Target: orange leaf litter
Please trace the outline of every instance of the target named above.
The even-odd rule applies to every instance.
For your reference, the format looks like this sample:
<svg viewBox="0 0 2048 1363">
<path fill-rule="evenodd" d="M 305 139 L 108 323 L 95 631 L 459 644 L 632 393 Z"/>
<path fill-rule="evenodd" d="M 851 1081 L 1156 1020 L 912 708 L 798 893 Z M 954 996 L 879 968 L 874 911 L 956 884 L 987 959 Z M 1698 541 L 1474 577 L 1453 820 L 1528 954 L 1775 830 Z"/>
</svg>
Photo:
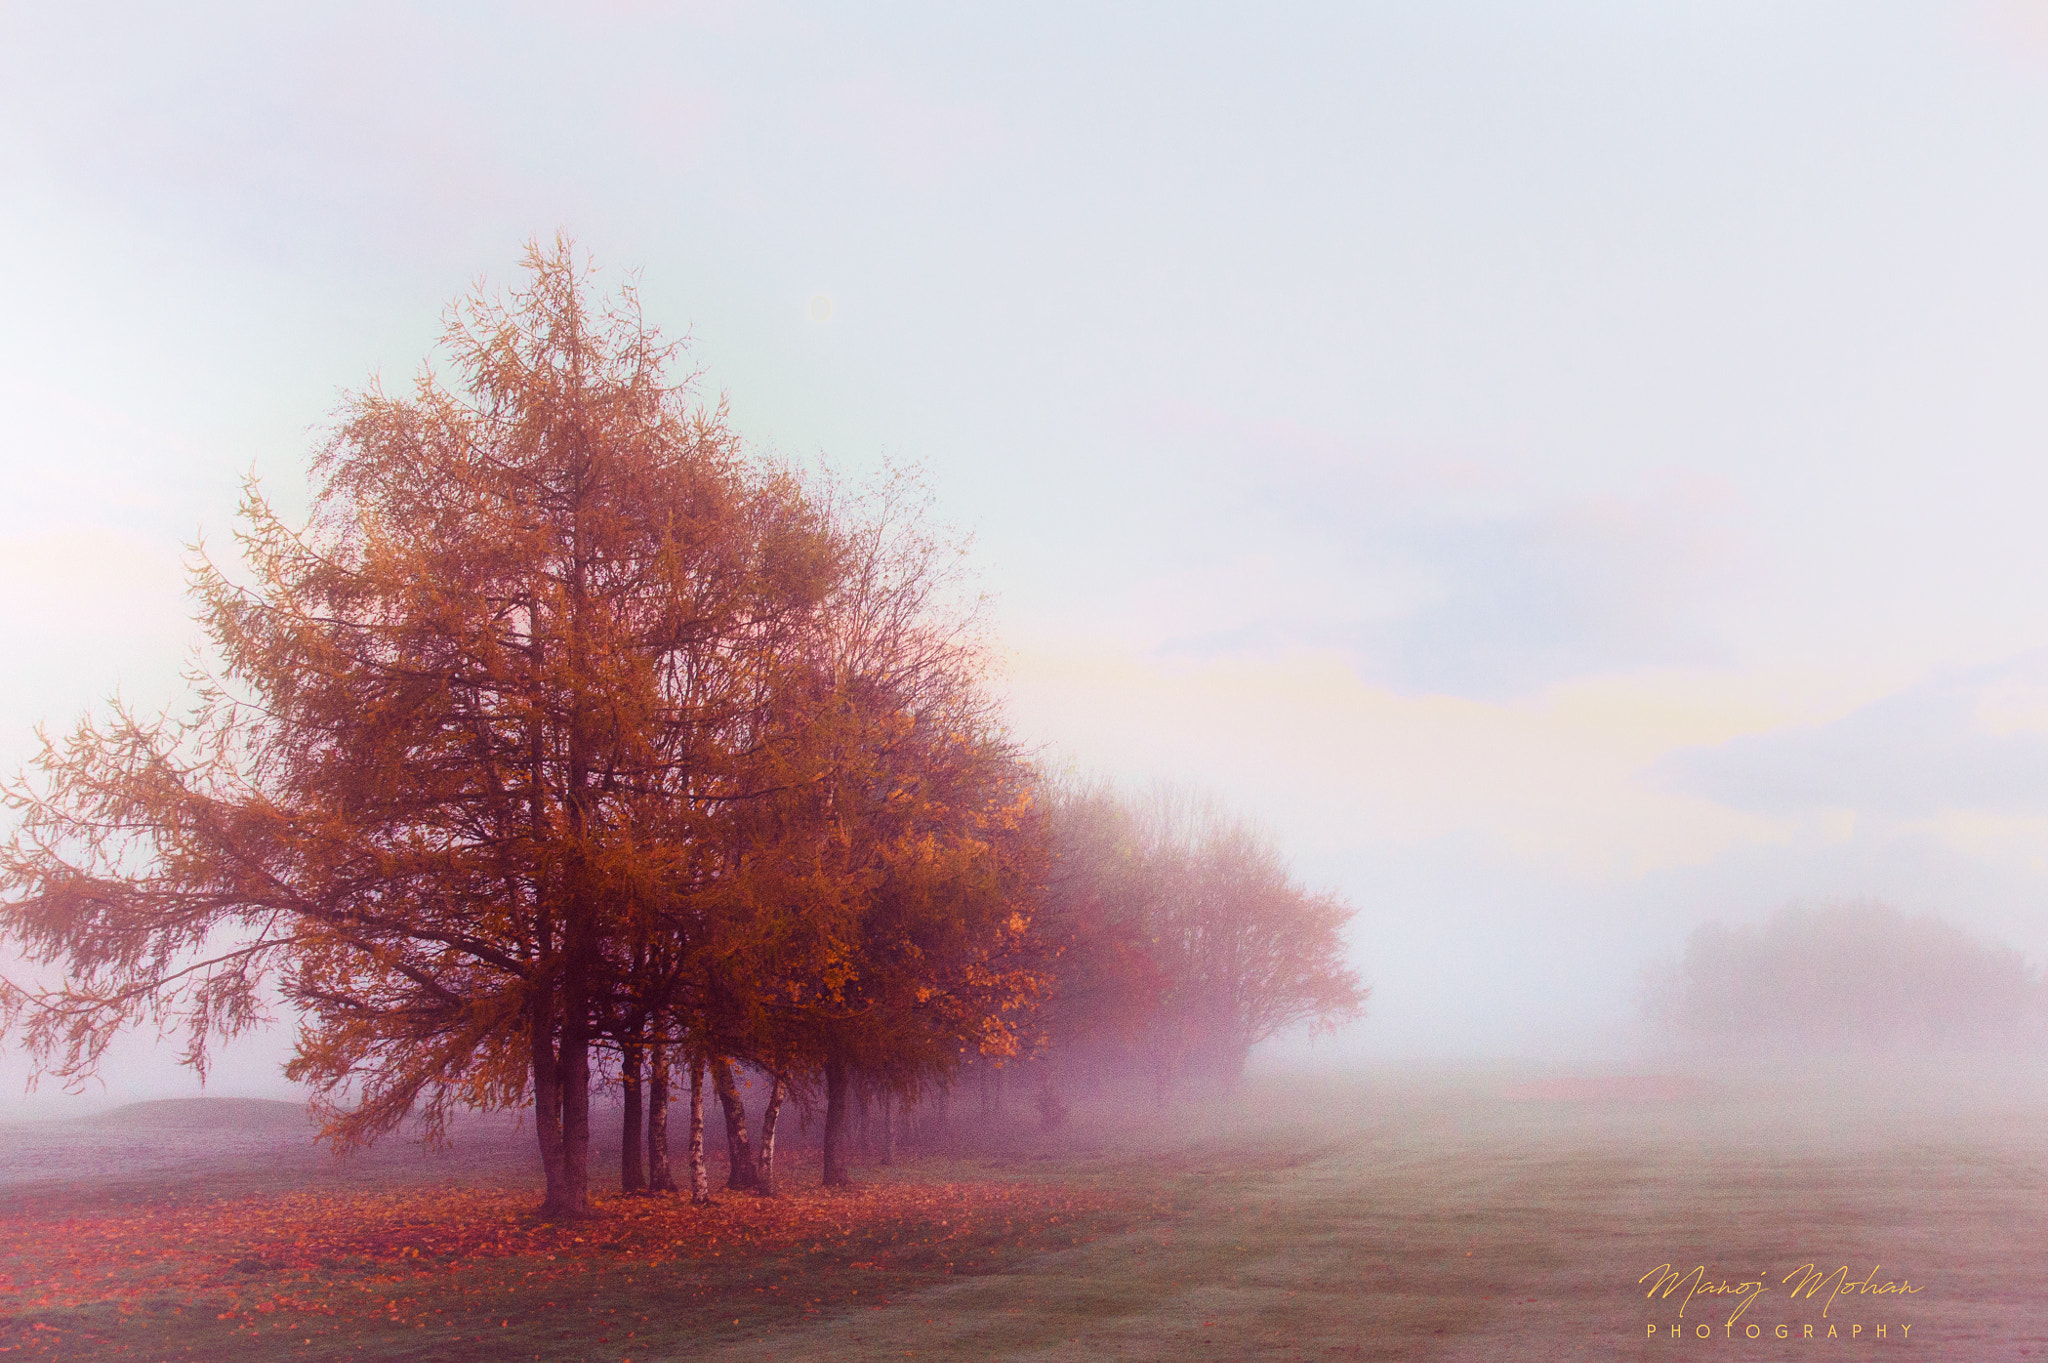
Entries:
<svg viewBox="0 0 2048 1363">
<path fill-rule="evenodd" d="M 771 1200 L 729 1192 L 702 1209 L 674 1197 L 599 1197 L 594 1220 L 550 1223 L 536 1218 L 531 1190 L 428 1188 L 203 1198 L 47 1216 L 27 1211 L 0 1219 L 0 1264 L 0 1311 L 69 1306 L 210 1288 L 258 1288 L 237 1265 L 285 1271 L 286 1279 L 260 1284 L 263 1300 L 242 1309 L 330 1312 L 332 1308 L 282 1291 L 314 1270 L 348 1258 L 388 1283 L 517 1256 L 539 1261 L 538 1277 L 579 1274 L 599 1265 L 659 1264 L 727 1256 L 746 1259 L 882 1236 L 927 1250 L 1003 1228 L 1019 1232 L 1111 1206 L 1111 1198 L 1071 1188 L 998 1182 L 863 1183 L 848 1189 L 801 1188 Z M 857 1267 L 888 1268 L 889 1249 L 885 1247 Z M 974 1258 L 986 1252 L 961 1245 Z"/>
</svg>

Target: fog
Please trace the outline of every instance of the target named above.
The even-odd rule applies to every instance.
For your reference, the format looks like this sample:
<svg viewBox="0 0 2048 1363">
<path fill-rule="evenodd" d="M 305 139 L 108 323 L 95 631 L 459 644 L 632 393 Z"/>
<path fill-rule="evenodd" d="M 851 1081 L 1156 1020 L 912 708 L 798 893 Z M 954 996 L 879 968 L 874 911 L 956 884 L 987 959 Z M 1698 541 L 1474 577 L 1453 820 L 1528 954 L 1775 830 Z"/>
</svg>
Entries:
<svg viewBox="0 0 2048 1363">
<path fill-rule="evenodd" d="M 2048 616 L 2038 608 L 2048 281 L 2048 35 L 2034 6 L 1784 7 L 1300 7 L 1273 18 L 1174 7 L 854 17 L 793 6 L 429 11 L 390 3 L 323 18 L 219 4 L 157 14 L 16 8 L 4 18 L 1 373 L 0 768 L 115 690 L 146 707 L 174 702 L 190 647 L 180 563 L 194 539 L 225 545 L 239 476 L 252 468 L 290 506 L 338 389 L 404 377 L 428 350 L 440 308 L 480 273 L 505 277 L 524 238 L 566 227 L 611 271 L 639 270 L 649 315 L 679 335 L 759 447 L 865 470 L 887 457 L 919 464 L 993 600 L 1012 729 L 1053 765 L 1129 781 L 1192 781 L 1271 827 L 1301 878 L 1356 905 L 1349 949 L 1374 992 L 1365 1017 L 1336 1037 L 1269 1042 L 1255 1062 L 1278 1069 L 1430 1059 L 1613 1070 L 1652 1064 L 1637 1008 L 1642 976 L 1710 920 L 1758 925 L 1789 903 L 1875 898 L 2048 959 Z M 0 1113 L 195 1091 L 144 1035 L 75 1101 L 0 1060 Z M 285 1025 L 225 1050 L 207 1092 L 280 1095 Z"/>
</svg>

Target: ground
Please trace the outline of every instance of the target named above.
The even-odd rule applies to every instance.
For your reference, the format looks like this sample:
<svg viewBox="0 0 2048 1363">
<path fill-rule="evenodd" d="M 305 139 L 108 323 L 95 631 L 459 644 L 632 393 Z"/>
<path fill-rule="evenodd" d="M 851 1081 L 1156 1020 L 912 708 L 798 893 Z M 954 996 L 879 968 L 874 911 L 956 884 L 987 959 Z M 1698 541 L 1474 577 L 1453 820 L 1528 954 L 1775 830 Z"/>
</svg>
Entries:
<svg viewBox="0 0 2048 1363">
<path fill-rule="evenodd" d="M 2033 1251 L 2048 1240 L 2048 1130 L 2035 1076 L 1965 1085 L 1951 1066 L 1850 1089 L 1816 1080 L 1600 1079 L 1474 1072 L 1277 1079 L 1249 1087 L 1234 1103 L 1081 1113 L 1068 1129 L 866 1169 L 854 1191 L 824 1192 L 806 1160 L 791 1171 L 801 1189 L 774 1203 L 727 1193 L 709 1210 L 649 1199 L 607 1199 L 593 1224 L 540 1223 L 519 1133 L 480 1127 L 444 1156 L 388 1151 L 340 1167 L 291 1143 L 266 1156 L 246 1119 L 217 1155 L 182 1159 L 176 1131 L 18 1128 L 0 1137 L 0 1346 L 20 1357 L 550 1359 L 1551 1359 L 1887 1357 L 1908 1354 L 1984 1359 L 2048 1357 L 2048 1295 Z M 1720 1292 L 1651 1296 L 1640 1276 L 1665 1264 Z M 1783 1276 L 1809 1263 L 1834 1276 L 1817 1295 L 1794 1299 Z"/>
</svg>

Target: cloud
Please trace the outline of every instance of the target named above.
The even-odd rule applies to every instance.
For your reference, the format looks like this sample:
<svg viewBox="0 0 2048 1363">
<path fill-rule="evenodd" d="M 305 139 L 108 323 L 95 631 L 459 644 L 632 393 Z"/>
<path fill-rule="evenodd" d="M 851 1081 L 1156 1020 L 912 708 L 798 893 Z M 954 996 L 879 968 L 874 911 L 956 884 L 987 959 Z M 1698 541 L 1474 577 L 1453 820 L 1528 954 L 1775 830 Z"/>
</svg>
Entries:
<svg viewBox="0 0 2048 1363">
<path fill-rule="evenodd" d="M 1701 560 L 1693 527 L 1657 508 L 1616 501 L 1580 501 L 1505 520 L 1444 524 L 1412 536 L 1410 552 L 1435 576 L 1439 592 L 1427 606 L 1397 621 L 1360 630 L 1356 645 L 1368 668 L 1398 685 L 1490 697 L 1526 694 L 1572 678 L 1652 667 L 1701 666 L 1720 661 L 1718 643 L 1696 611 Z"/>
<path fill-rule="evenodd" d="M 2031 656 L 1936 679 L 1857 710 L 1837 721 L 1733 738 L 1719 745 L 1676 753 L 1658 763 L 1652 774 L 1669 789 L 1699 795 L 1734 809 L 1769 815 L 1832 809 L 1919 820 L 1959 810 L 2016 817 L 2048 813 L 2048 654 Z"/>
<path fill-rule="evenodd" d="M 1458 448 L 1419 438 L 1378 445 L 1329 427 L 1226 410 L 1167 405 L 1134 423 L 1132 441 L 1150 446 L 1151 487 L 1131 513 L 1183 526 L 1169 551 L 1126 585 L 1130 619 L 1145 621 L 1162 658 L 1185 662 L 1261 657 L 1302 650 L 1342 653 L 1367 681 L 1403 691 L 1501 700 L 1532 696 L 1575 679 L 1657 668 L 1711 668 L 1729 662 L 1729 601 L 1747 593 L 1741 497 L 1723 481 L 1675 469 L 1648 468 L 1605 490 L 1559 485 L 1553 459 L 1510 447 Z"/>
<path fill-rule="evenodd" d="M 1333 524 L 1328 517 L 1264 537 L 1256 552 L 1176 580 L 1155 595 L 1204 602 L 1207 628 L 1167 638 L 1159 645 L 1162 657 L 1191 660 L 1267 655 L 1294 649 L 1329 650 L 1346 656 L 1364 678 L 1399 690 L 1501 700 L 1534 694 L 1577 678 L 1659 668 L 1712 666 L 1726 652 L 1709 611 L 1697 610 L 1714 550 L 1698 523 L 1665 507 L 1613 500 L 1584 500 L 1505 517 L 1424 517 L 1404 523 Z"/>
<path fill-rule="evenodd" d="M 1707 861 L 1732 846 L 1782 836 L 1773 820 L 1637 779 L 1641 770 L 1673 750 L 1782 723 L 1790 714 L 1815 713 L 1813 702 L 1743 678 L 1714 674 L 1656 673 L 1581 680 L 1514 703 L 1405 693 L 1365 681 L 1342 654 L 1310 651 L 1194 662 L 1163 661 L 1109 640 L 1093 648 L 1067 637 L 1028 640 L 1012 654 L 1007 682 L 1011 718 L 1021 736 L 1051 743 L 1089 768 L 1139 778 L 1167 775 L 1209 786 L 1266 813 L 1304 849 L 1402 845 L 1464 837 L 1527 866 L 1546 866 L 1587 883 L 1634 876 L 1656 867 Z"/>
</svg>

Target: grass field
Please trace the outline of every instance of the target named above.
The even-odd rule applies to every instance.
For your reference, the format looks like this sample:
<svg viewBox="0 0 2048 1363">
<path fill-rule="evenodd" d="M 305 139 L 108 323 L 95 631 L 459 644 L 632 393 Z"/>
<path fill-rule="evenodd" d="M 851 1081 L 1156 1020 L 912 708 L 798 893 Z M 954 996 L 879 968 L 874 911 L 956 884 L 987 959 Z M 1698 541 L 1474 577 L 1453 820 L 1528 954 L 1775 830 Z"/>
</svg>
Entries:
<svg viewBox="0 0 2048 1363">
<path fill-rule="evenodd" d="M 338 1167 L 266 1112 L 200 1129 L 194 1153 L 166 1111 L 105 1128 L 17 1128 L 0 1136 L 0 1341 L 13 1357 L 523 1359 L 1237 1358 L 1498 1359 L 2048 1357 L 2048 1110 L 2037 1075 L 1964 1085 L 1953 1067 L 1846 1090 L 1780 1079 L 1771 1085 L 1391 1073 L 1253 1084 L 1235 1104 L 1083 1115 L 1064 1132 L 924 1156 L 829 1194 L 800 1161 L 792 1195 L 771 1202 L 728 1194 L 709 1210 L 654 1199 L 607 1199 L 595 1224 L 538 1223 L 525 1139 L 501 1127 L 477 1127 L 437 1158 L 395 1147 Z M 1650 1299 L 1639 1277 L 1663 1263 L 1741 1291 Z M 1850 1283 L 1795 1300 L 1782 1276 L 1809 1263 Z"/>
</svg>

